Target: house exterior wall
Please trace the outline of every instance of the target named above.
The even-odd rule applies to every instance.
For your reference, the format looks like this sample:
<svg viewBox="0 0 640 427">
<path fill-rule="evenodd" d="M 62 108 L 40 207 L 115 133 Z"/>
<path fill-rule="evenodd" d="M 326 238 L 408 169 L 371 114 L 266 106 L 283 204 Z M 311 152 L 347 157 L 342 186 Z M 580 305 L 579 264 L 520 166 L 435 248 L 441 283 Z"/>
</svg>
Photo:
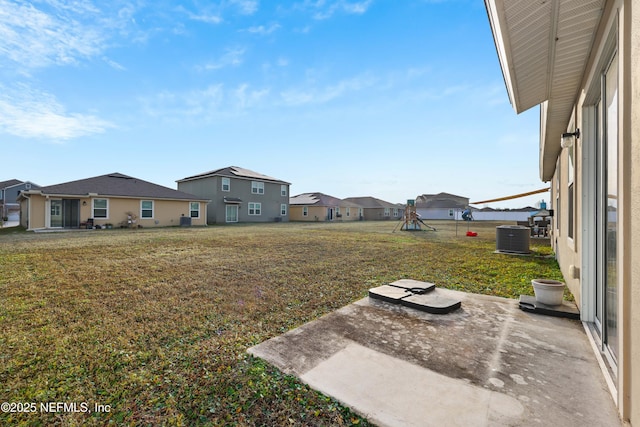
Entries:
<svg viewBox="0 0 640 427">
<path fill-rule="evenodd" d="M 450 219 L 452 220 L 456 218 L 456 209 L 453 209 L 454 216 L 450 216 L 450 209 L 446 208 L 423 208 L 417 207 L 416 211 L 420 216 L 423 220 L 445 220 Z"/>
<path fill-rule="evenodd" d="M 37 229 L 41 229 L 45 228 L 45 203 L 46 199 L 43 197 L 35 196 L 30 196 L 29 199 L 25 199 L 21 200 L 21 221 L 20 225 L 25 228 L 30 230 Z"/>
<path fill-rule="evenodd" d="M 196 180 L 187 181 L 178 183 L 177 190 L 196 195 L 212 201 L 207 204 L 207 216 L 206 220 L 208 224 L 214 224 L 218 222 L 224 222 L 225 220 L 224 212 L 219 216 L 216 207 L 219 203 L 219 196 L 221 185 L 221 181 L 219 176 L 213 176 L 211 177 L 206 177 Z"/>
<path fill-rule="evenodd" d="M 581 87 L 567 131 L 580 127 L 581 136 L 574 144 L 574 166 L 572 175 L 569 160 L 572 148 L 563 148 L 558 158 L 551 185 L 554 213 L 551 240 L 563 275 L 580 308 L 583 321 L 593 325 L 595 317 L 596 289 L 601 283 L 595 260 L 598 235 L 596 224 L 596 200 L 599 196 L 596 183 L 596 158 L 601 146 L 597 133 L 593 95 L 599 84 L 604 66 L 608 65 L 608 59 L 616 52 L 618 66 L 617 77 L 617 155 L 618 169 L 615 178 L 617 189 L 617 211 L 605 214 L 610 218 L 615 214 L 617 235 L 615 249 L 617 276 L 617 294 L 613 297 L 617 303 L 617 331 L 614 338 L 618 344 L 617 360 L 613 367 L 615 371 L 613 392 L 621 416 L 632 425 L 640 425 L 640 369 L 632 369 L 632 360 L 636 365 L 640 359 L 640 243 L 640 222 L 636 219 L 640 208 L 640 90 L 640 5 L 634 0 L 612 0 L 607 2 Z M 573 199 L 570 195 L 568 183 L 573 176 Z M 602 355 L 607 356 L 607 348 L 601 348 Z"/>
<path fill-rule="evenodd" d="M 389 220 L 394 219 L 392 210 L 390 207 L 390 215 L 385 217 L 384 212 L 384 208 L 366 208 L 366 206 L 363 210 L 363 220 Z M 398 219 L 400 218 L 395 218 Z"/>
<path fill-rule="evenodd" d="M 20 215 L 20 205 L 17 200 L 18 195 L 21 191 L 39 188 L 38 186 L 29 182 L 24 182 L 0 190 L 0 216 L 8 218 L 9 221 L 19 219 Z"/>
<path fill-rule="evenodd" d="M 630 57 L 628 83 L 633 89 L 633 96 L 628 99 L 625 107 L 629 114 L 628 121 L 629 125 L 625 130 L 628 136 L 628 145 L 625 159 L 629 164 L 624 168 L 628 175 L 627 193 L 623 195 L 630 200 L 627 207 L 629 214 L 628 237 L 628 245 L 629 259 L 637 262 L 630 262 L 625 282 L 630 284 L 626 298 L 625 310 L 629 313 L 629 323 L 626 327 L 625 341 L 630 343 L 627 356 L 628 360 L 639 361 L 640 357 L 640 263 L 636 260 L 640 259 L 640 222 L 636 220 L 631 220 L 640 210 L 640 98 L 637 93 L 640 86 L 640 7 L 636 2 L 632 7 L 632 2 L 628 1 L 624 5 L 629 9 L 625 17 L 625 27 L 629 28 L 628 52 L 625 56 Z M 629 406 L 629 418 L 633 425 L 640 425 L 640 379 L 640 369 L 632 370 L 628 382 L 627 401 L 636 403 Z"/>
<path fill-rule="evenodd" d="M 522 211 L 473 211 L 472 213 L 474 221 L 528 221 L 531 216 L 534 212 Z M 461 219 L 461 212 L 456 212 L 457 219 Z"/>
<path fill-rule="evenodd" d="M 128 226 L 128 211 L 137 216 L 136 223 L 144 228 L 176 226 L 180 226 L 180 217 L 190 217 L 190 202 L 186 200 L 164 200 L 142 199 L 108 198 L 109 208 L 108 218 L 104 219 L 94 219 L 94 225 L 104 225 L 110 222 L 115 227 L 122 225 Z M 205 202 L 200 202 L 200 214 L 199 218 L 191 218 L 191 226 L 201 226 L 206 225 Z M 142 200 L 153 200 L 153 218 L 142 218 Z M 91 207 L 93 202 L 89 201 L 86 207 L 81 205 L 81 215 L 86 213 L 88 218 L 92 217 Z M 80 217 L 84 221 L 86 215 Z"/>
<path fill-rule="evenodd" d="M 314 205 L 307 206 L 307 216 L 303 216 L 304 206 L 300 205 L 290 205 L 289 219 L 292 221 L 305 221 L 309 222 L 324 221 L 328 221 L 328 209 L 333 209 L 333 216 L 332 221 L 355 221 L 359 220 L 358 213 L 358 207 L 348 206 L 335 206 L 331 207 L 323 206 L 312 206 Z M 337 209 L 339 209 L 340 217 L 337 216 Z M 347 217 L 347 208 L 349 214 Z"/>
<path fill-rule="evenodd" d="M 359 207 L 355 206 L 341 206 L 340 208 L 340 212 L 342 216 L 342 217 L 337 219 L 344 221 L 356 221 L 360 220 L 359 216 L 358 215 L 359 210 L 358 212 Z"/>
<path fill-rule="evenodd" d="M 289 185 L 285 183 L 264 181 L 257 179 L 229 177 L 230 187 L 230 191 L 222 191 L 222 176 L 215 175 L 191 180 L 178 182 L 178 190 L 211 200 L 207 208 L 208 214 L 207 222 L 210 224 L 226 222 L 226 208 L 225 197 L 241 199 L 241 203 L 233 203 L 238 205 L 238 222 L 270 222 L 279 221 L 286 222 L 290 220 L 289 207 Z M 258 194 L 252 193 L 252 185 L 254 181 L 264 183 L 264 194 Z M 260 203 L 261 209 L 260 215 L 250 215 L 249 203 Z M 286 185 L 286 195 L 281 195 L 281 185 Z M 281 214 L 282 204 L 286 205 L 286 215 Z"/>
<path fill-rule="evenodd" d="M 302 221 L 311 222 L 324 221 L 328 221 L 327 211 L 329 208 L 325 206 L 306 206 L 307 210 L 307 214 L 305 217 L 303 214 L 304 210 L 304 206 L 296 205 L 290 205 L 289 211 L 289 216 L 291 221 Z"/>
<path fill-rule="evenodd" d="M 17 203 L 18 194 L 22 191 L 29 189 L 35 189 L 39 188 L 38 186 L 29 182 L 25 182 L 20 184 L 9 187 L 5 189 L 4 188 L 2 201 L 8 203 Z"/>
<path fill-rule="evenodd" d="M 128 211 L 137 216 L 136 223 L 146 228 L 176 226 L 180 225 L 180 216 L 190 217 L 190 200 L 164 200 L 125 198 L 105 197 L 96 197 L 108 200 L 108 218 L 94 219 L 94 225 L 100 225 L 111 224 L 115 227 L 128 224 Z M 49 220 L 48 211 L 50 207 L 48 200 L 71 199 L 79 200 L 79 221 L 84 222 L 88 219 L 93 217 L 92 206 L 92 198 L 86 197 L 49 197 L 38 195 L 30 195 L 28 199 L 21 200 L 21 209 L 24 214 L 21 217 L 21 225 L 30 230 L 44 229 L 48 228 Z M 153 218 L 141 218 L 141 200 L 153 200 Z M 206 225 L 206 206 L 205 202 L 200 202 L 200 217 L 191 219 L 191 226 Z"/>
</svg>

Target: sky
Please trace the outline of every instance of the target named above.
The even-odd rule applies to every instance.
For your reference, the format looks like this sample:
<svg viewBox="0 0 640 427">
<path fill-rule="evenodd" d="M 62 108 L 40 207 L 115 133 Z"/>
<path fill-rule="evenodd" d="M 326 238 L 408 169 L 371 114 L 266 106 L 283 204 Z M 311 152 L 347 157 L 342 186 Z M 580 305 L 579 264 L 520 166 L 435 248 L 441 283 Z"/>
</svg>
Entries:
<svg viewBox="0 0 640 427">
<path fill-rule="evenodd" d="M 117 172 L 175 189 L 181 178 L 229 166 L 239 166 L 292 183 L 290 193 L 321 192 L 338 198 L 372 196 L 396 203 L 424 194 L 445 192 L 467 197 L 473 202 L 545 188 L 539 177 L 539 108 L 517 115 L 509 102 L 484 5 L 482 0 L 216 0 L 212 1 L 138 0 L 45 0 L 29 1 L 0 0 L 0 180 L 19 179 L 45 186 Z M 550 196 L 545 193 L 504 202 L 478 205 L 504 209 L 530 206 Z"/>
</svg>

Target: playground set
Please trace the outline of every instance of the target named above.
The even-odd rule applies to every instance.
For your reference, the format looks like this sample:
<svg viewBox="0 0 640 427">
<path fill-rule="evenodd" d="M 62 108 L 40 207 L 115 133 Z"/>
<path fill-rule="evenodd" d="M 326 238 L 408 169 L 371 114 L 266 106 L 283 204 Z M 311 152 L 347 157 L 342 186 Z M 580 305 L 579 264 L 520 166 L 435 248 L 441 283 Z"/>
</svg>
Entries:
<svg viewBox="0 0 640 427">
<path fill-rule="evenodd" d="M 409 199 L 406 204 L 402 219 L 400 221 L 396 226 L 393 231 L 395 231 L 400 226 L 401 231 L 421 231 L 423 226 L 433 231 L 437 231 L 436 228 L 429 225 L 424 222 L 417 213 L 414 199 Z"/>
<path fill-rule="evenodd" d="M 437 231 L 436 228 L 425 223 L 420 217 L 416 210 L 415 201 L 414 199 L 408 199 L 404 211 L 403 216 L 392 232 L 395 232 L 399 225 L 401 231 L 421 231 L 423 227 L 433 231 Z M 465 222 L 469 222 L 473 220 L 472 212 L 468 208 L 462 213 L 462 217 Z M 477 236 L 477 233 L 467 230 L 467 236 L 472 237 Z M 456 236 L 457 234 L 457 222 L 456 224 Z"/>
</svg>

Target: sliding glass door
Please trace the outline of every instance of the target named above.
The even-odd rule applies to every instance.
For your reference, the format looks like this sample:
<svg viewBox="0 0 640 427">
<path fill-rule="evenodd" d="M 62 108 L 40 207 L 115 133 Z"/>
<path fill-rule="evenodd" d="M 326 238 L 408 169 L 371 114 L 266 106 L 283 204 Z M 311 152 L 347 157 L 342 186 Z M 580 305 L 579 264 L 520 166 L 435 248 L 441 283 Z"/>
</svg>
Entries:
<svg viewBox="0 0 640 427">
<path fill-rule="evenodd" d="M 76 199 L 55 199 L 50 201 L 50 218 L 49 227 L 54 228 L 75 228 L 79 227 L 79 220 L 80 200 Z"/>
<path fill-rule="evenodd" d="M 613 364 L 617 363 L 619 349 L 618 330 L 618 296 L 619 284 L 617 247 L 618 243 L 618 116 L 618 62 L 616 53 L 603 74 L 602 83 L 601 98 L 596 107 L 598 130 L 596 188 L 596 264 L 597 268 L 596 279 L 596 325 L 601 336 L 603 349 Z"/>
</svg>

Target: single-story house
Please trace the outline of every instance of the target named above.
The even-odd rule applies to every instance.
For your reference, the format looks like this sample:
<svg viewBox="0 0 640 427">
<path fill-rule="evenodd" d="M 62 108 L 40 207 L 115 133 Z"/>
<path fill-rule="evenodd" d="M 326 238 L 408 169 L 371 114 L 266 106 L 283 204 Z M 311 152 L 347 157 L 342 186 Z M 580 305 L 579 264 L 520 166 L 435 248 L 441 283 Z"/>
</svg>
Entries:
<svg viewBox="0 0 640 427">
<path fill-rule="evenodd" d="M 21 207 L 20 224 L 29 230 L 68 228 L 78 228 L 82 225 L 105 226 L 110 223 L 114 228 L 123 225 L 129 226 L 154 227 L 186 225 L 206 225 L 206 213 L 207 199 L 172 189 L 119 173 L 113 173 L 95 177 L 22 191 L 18 197 Z"/>
<path fill-rule="evenodd" d="M 423 219 L 435 220 L 450 219 L 461 219 L 461 214 L 469 205 L 469 198 L 443 192 L 436 194 L 423 194 L 416 197 L 415 201 L 417 214 Z"/>
<path fill-rule="evenodd" d="M 363 208 L 357 204 L 318 192 L 313 193 L 305 193 L 294 196 L 289 199 L 290 213 L 290 220 L 295 221 L 335 221 L 333 220 L 347 221 L 360 220 L 363 216 Z"/>
<path fill-rule="evenodd" d="M 222 223 L 253 222 L 287 222 L 289 218 L 289 193 L 290 183 L 285 181 L 243 168 L 235 166 L 231 166 L 187 177 L 177 181 L 178 189 L 209 200 L 207 221 L 209 224 Z"/>
<path fill-rule="evenodd" d="M 39 188 L 39 186 L 28 181 L 24 182 L 16 179 L 9 180 L 0 182 L 0 217 L 9 221 L 19 221 L 20 210 L 20 206 L 17 199 L 20 192 L 34 188 Z"/>
<path fill-rule="evenodd" d="M 370 196 L 365 196 L 361 197 L 351 197 L 343 199 L 344 201 L 353 203 L 361 207 L 362 207 L 362 220 L 386 220 L 393 219 L 398 220 L 402 218 L 403 213 L 403 209 L 400 205 L 392 203 Z"/>
<path fill-rule="evenodd" d="M 539 174 L 542 181 L 550 183 L 554 213 L 551 229 L 551 241 L 566 283 L 575 298 L 585 330 L 591 342 L 622 420 L 629 425 L 640 426 L 640 228 L 640 115 L 640 3 L 636 0 L 560 0 L 546 1 L 514 0 L 484 0 L 509 98 L 517 114 L 537 106 L 540 110 Z M 568 355 L 579 363 L 580 354 Z"/>
</svg>

